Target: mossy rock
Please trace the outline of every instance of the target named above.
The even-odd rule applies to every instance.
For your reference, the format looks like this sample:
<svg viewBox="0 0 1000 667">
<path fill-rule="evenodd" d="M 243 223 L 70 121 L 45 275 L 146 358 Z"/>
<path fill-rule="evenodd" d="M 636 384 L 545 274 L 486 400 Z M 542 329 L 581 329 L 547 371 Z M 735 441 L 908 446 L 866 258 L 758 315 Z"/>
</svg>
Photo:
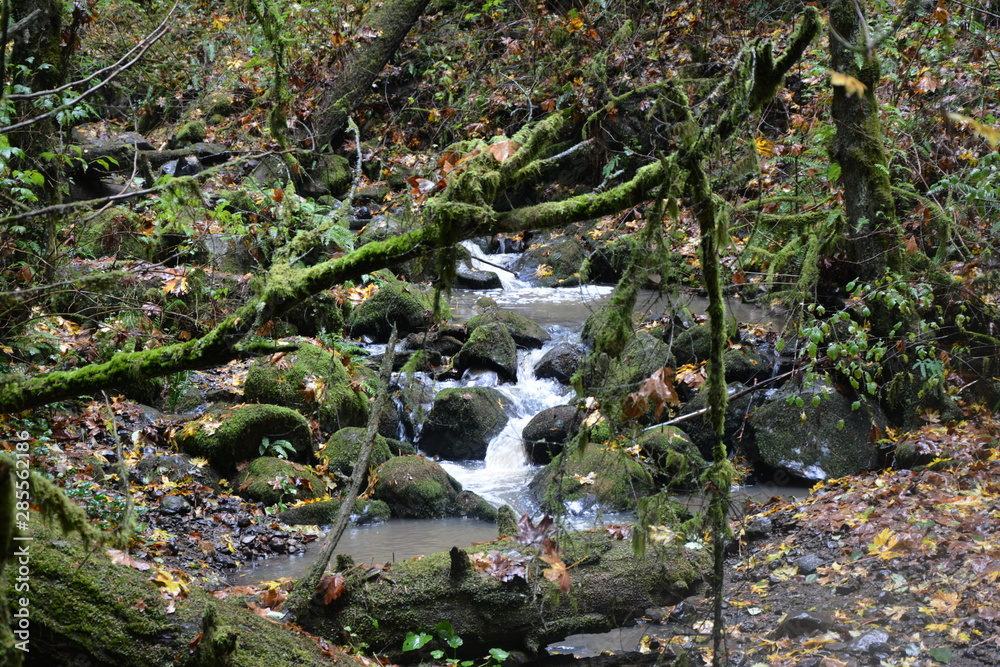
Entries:
<svg viewBox="0 0 1000 667">
<path fill-rule="evenodd" d="M 284 321 L 292 325 L 299 336 L 315 337 L 322 333 L 333 334 L 339 336 L 343 331 L 345 323 L 344 307 L 332 293 L 327 291 L 318 294 L 297 305 L 283 316 Z"/>
<path fill-rule="evenodd" d="M 677 334 L 670 347 L 678 365 L 694 364 L 709 359 L 711 340 L 711 330 L 708 323 L 691 327 Z M 732 340 L 738 340 L 738 332 L 736 320 L 727 317 L 727 337 Z"/>
<path fill-rule="evenodd" d="M 585 260 L 587 252 L 582 242 L 571 236 L 560 236 L 532 244 L 512 265 L 511 269 L 521 279 L 543 287 L 575 286 L 581 283 L 580 272 Z"/>
<path fill-rule="evenodd" d="M 182 126 L 175 134 L 171 143 L 176 148 L 184 147 L 199 143 L 204 141 L 207 133 L 206 125 L 204 121 L 189 121 Z"/>
<path fill-rule="evenodd" d="M 368 336 L 380 342 L 388 342 L 394 323 L 400 338 L 408 333 L 426 329 L 429 323 L 429 312 L 414 293 L 402 284 L 389 283 L 382 286 L 373 296 L 353 309 L 347 321 L 347 328 L 352 336 Z"/>
<path fill-rule="evenodd" d="M 639 498 L 655 493 L 656 486 L 651 476 L 641 463 L 618 447 L 613 447 L 600 443 L 591 443 L 582 451 L 575 449 L 563 452 L 536 474 L 530 485 L 536 499 L 550 511 L 562 510 L 558 501 L 582 503 L 586 506 L 595 504 L 609 511 L 635 510 Z"/>
<path fill-rule="evenodd" d="M 727 382 L 739 382 L 749 386 L 756 380 L 762 380 L 770 377 L 772 369 L 768 359 L 753 347 L 746 345 L 731 348 L 725 351 L 723 359 L 725 370 L 725 377 Z"/>
<path fill-rule="evenodd" d="M 237 477 L 234 487 L 239 495 L 247 499 L 261 502 L 268 506 L 283 502 L 291 502 L 316 499 L 326 494 L 326 483 L 303 465 L 275 457 L 261 457 L 252 461 Z"/>
<path fill-rule="evenodd" d="M 751 414 L 750 423 L 758 460 L 772 469 L 784 470 L 796 477 L 812 481 L 843 477 L 873 469 L 878 461 L 878 450 L 871 434 L 885 431 L 886 420 L 878 406 L 866 400 L 859 400 L 859 409 L 852 409 L 853 401 L 824 381 L 796 391 L 782 390 Z"/>
<path fill-rule="evenodd" d="M 569 384 L 573 375 L 579 367 L 584 355 L 584 351 L 581 346 L 568 343 L 559 343 L 547 351 L 535 367 L 535 377 L 542 379 L 553 379 L 563 384 Z"/>
<path fill-rule="evenodd" d="M 148 572 L 113 563 L 103 548 L 83 547 L 76 536 L 64 536 L 44 526 L 41 517 L 32 517 L 31 565 L 30 653 L 25 655 L 28 665 L 116 665 L 120 667 L 166 667 L 181 664 L 189 667 L 227 664 L 254 667 L 356 665 L 353 659 L 324 656 L 315 642 L 253 614 L 242 600 L 218 600 L 198 586 L 191 585 L 187 597 L 177 598 L 169 608 Z M 15 590 L 17 568 L 7 567 L 0 581 L 9 602 L 25 594 Z"/>
<path fill-rule="evenodd" d="M 230 407 L 207 413 L 201 417 L 188 423 L 175 434 L 174 439 L 179 449 L 187 454 L 206 458 L 216 470 L 225 475 L 235 472 L 237 464 L 258 458 L 265 438 L 272 443 L 283 440 L 291 444 L 295 452 L 292 458 L 306 463 L 311 457 L 313 437 L 308 422 L 303 416 L 294 410 L 280 406 L 263 404 L 257 405 L 250 404 Z"/>
<path fill-rule="evenodd" d="M 697 447 L 683 430 L 675 426 L 662 425 L 644 432 L 638 440 L 643 456 L 649 463 L 655 478 L 661 488 L 668 487 L 672 490 L 679 489 L 690 489 L 696 486 L 702 473 L 708 465 Z"/>
<path fill-rule="evenodd" d="M 482 499 L 470 492 L 463 492 L 461 485 L 437 463 L 420 456 L 393 457 L 378 468 L 374 497 L 388 504 L 394 517 L 405 518 L 438 518 L 450 516 L 469 516 L 464 512 L 477 513 L 482 512 Z"/>
<path fill-rule="evenodd" d="M 314 502 L 291 507 L 275 516 L 277 520 L 288 525 L 315 525 L 320 526 L 332 524 L 336 519 L 341 506 L 341 500 L 335 499 L 326 501 Z M 352 522 L 359 526 L 387 521 L 391 516 L 391 510 L 387 504 L 382 501 L 357 498 L 352 513 Z"/>
<path fill-rule="evenodd" d="M 339 357 L 319 347 L 303 343 L 297 351 L 288 353 L 273 362 L 271 358 L 258 359 L 249 368 L 244 385 L 244 395 L 247 400 L 294 408 L 305 414 L 318 414 L 320 424 L 323 429 L 333 430 L 348 426 L 365 424 L 367 420 L 368 401 L 351 386 L 347 371 Z M 306 396 L 317 394 L 309 392 L 307 385 L 313 377 L 322 381 L 323 389 L 321 402 L 308 401 Z"/>
<path fill-rule="evenodd" d="M 466 326 L 470 334 L 474 333 L 478 328 L 492 324 L 498 324 L 504 327 L 519 347 L 534 349 L 540 348 L 551 339 L 550 335 L 537 323 L 514 312 L 495 308 L 486 308 L 479 314 L 471 318 Z"/>
<path fill-rule="evenodd" d="M 914 430 L 923 425 L 922 415 L 928 413 L 936 413 L 940 423 L 946 423 L 963 418 L 962 410 L 956 405 L 953 399 L 944 392 L 939 383 L 929 387 L 916 375 L 909 372 L 899 372 L 884 386 L 885 403 L 887 414 L 890 421 L 906 430 Z"/>
<path fill-rule="evenodd" d="M 517 382 L 517 351 L 515 342 L 506 328 L 499 324 L 477 326 L 452 362 L 457 371 L 469 369 L 484 368 L 495 371 L 503 381 Z"/>
<path fill-rule="evenodd" d="M 500 433 L 509 419 L 503 407 L 506 398 L 495 389 L 482 387 L 467 387 L 443 389 L 435 397 L 433 406 L 423 427 L 417 445 L 423 452 L 450 460 L 485 459 L 486 450 L 491 439 Z"/>
<path fill-rule="evenodd" d="M 340 196 L 347 193 L 353 181 L 354 173 L 349 160 L 341 155 L 322 155 L 315 171 L 316 180 L 323 184 L 328 192 L 334 196 Z"/>
<path fill-rule="evenodd" d="M 311 615 L 304 626 L 308 632 L 330 637 L 338 636 L 345 626 L 371 646 L 385 647 L 388 659 L 398 661 L 406 656 L 400 651 L 407 632 L 448 621 L 465 642 L 455 652 L 458 659 L 477 659 L 493 648 L 536 654 L 547 644 L 575 633 L 607 631 L 629 623 L 650 608 L 674 603 L 687 596 L 711 569 L 708 550 L 688 551 L 679 544 L 649 548 L 643 556 L 636 556 L 629 541 L 614 538 L 605 531 L 564 533 L 558 538 L 562 561 L 570 565 L 570 592 L 561 594 L 557 584 L 542 577 L 541 552 L 533 546 L 506 541 L 476 545 L 477 552 L 529 559 L 525 580 L 517 577 L 506 582 L 469 568 L 456 572 L 453 568 L 454 559 L 468 556 L 462 549 L 395 563 L 378 581 L 347 580 L 349 594 L 327 606 L 316 604 L 319 613 Z M 539 600 L 544 600 L 544 623 L 539 621 Z"/>
<path fill-rule="evenodd" d="M 737 451 L 744 455 L 752 458 L 755 451 L 752 446 L 748 446 L 743 437 L 746 433 L 746 421 L 753 411 L 763 403 L 763 392 L 752 392 L 727 403 L 724 425 L 724 434 L 723 438 L 729 452 Z M 707 412 L 683 422 L 684 432 L 698 448 L 704 458 L 711 460 L 716 438 L 708 423 Z M 707 408 L 707 396 L 703 386 L 702 390 L 683 406 L 680 411 L 680 417 Z M 747 388 L 739 382 L 732 382 L 727 385 L 727 391 L 730 396 Z"/>
<path fill-rule="evenodd" d="M 590 388 L 601 403 L 603 413 L 610 417 L 616 417 L 624 400 L 629 394 L 638 390 L 642 382 L 663 366 L 674 366 L 674 360 L 669 347 L 658 339 L 646 332 L 640 332 L 629 340 L 619 357 L 609 361 L 605 372 L 592 374 L 591 381 L 597 385 Z M 653 420 L 653 409 L 651 405 L 648 416 L 643 419 L 648 423 Z"/>
<path fill-rule="evenodd" d="M 339 473 L 345 476 L 352 476 L 354 466 L 358 459 L 365 437 L 366 429 L 361 427 L 346 427 L 335 432 L 317 454 L 324 460 L 331 472 Z M 395 456 L 416 454 L 412 445 L 376 434 L 376 440 L 369 463 L 369 468 L 377 468 L 386 461 Z"/>
</svg>

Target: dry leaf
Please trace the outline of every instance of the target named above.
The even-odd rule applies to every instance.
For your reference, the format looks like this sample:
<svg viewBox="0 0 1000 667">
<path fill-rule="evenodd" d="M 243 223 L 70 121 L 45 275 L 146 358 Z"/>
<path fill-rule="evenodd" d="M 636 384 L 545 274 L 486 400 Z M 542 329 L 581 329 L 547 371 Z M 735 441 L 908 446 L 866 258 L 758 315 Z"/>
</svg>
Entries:
<svg viewBox="0 0 1000 667">
<path fill-rule="evenodd" d="M 846 93 L 849 97 L 856 94 L 859 98 L 863 96 L 867 88 L 865 84 L 853 77 L 830 70 L 829 73 L 831 77 L 831 85 L 839 87 L 844 87 Z"/>
<path fill-rule="evenodd" d="M 505 140 L 493 144 L 488 147 L 489 152 L 492 154 L 497 161 L 502 163 L 508 159 L 520 148 L 520 144 L 512 140 Z"/>
</svg>

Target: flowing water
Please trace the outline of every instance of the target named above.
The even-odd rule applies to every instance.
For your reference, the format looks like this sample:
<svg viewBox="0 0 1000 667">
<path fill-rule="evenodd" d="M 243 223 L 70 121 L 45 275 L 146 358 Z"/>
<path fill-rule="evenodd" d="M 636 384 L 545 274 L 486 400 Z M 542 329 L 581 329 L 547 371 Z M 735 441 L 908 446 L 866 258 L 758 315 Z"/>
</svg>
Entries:
<svg viewBox="0 0 1000 667">
<path fill-rule="evenodd" d="M 509 504 L 517 514 L 534 513 L 535 506 L 527 487 L 539 467 L 530 464 L 522 445 L 521 433 L 526 424 L 542 410 L 573 401 L 573 390 L 553 380 L 536 378 L 534 369 L 544 354 L 558 343 L 578 340 L 584 321 L 609 298 L 613 287 L 589 285 L 571 288 L 547 288 L 533 287 L 517 278 L 513 273 L 497 268 L 510 262 L 516 255 L 483 255 L 476 245 L 467 244 L 473 255 L 473 268 L 498 273 L 505 288 L 498 290 L 454 290 L 450 304 L 455 321 L 464 322 L 476 314 L 475 303 L 480 297 L 489 296 L 503 308 L 514 311 L 537 322 L 549 332 L 553 339 L 540 350 L 519 350 L 518 383 L 499 383 L 496 374 L 490 371 L 469 372 L 460 380 L 435 382 L 425 375 L 417 374 L 418 380 L 431 385 L 431 395 L 445 388 L 459 386 L 492 386 L 507 397 L 510 420 L 504 429 L 489 445 L 484 461 L 442 462 L 442 466 L 467 489 L 474 491 L 495 505 Z M 454 546 L 469 548 L 472 543 L 486 541 L 496 537 L 496 525 L 465 519 L 393 520 L 385 524 L 348 528 L 337 550 L 351 555 L 358 561 L 381 563 L 447 550 Z M 284 576 L 301 576 L 309 566 L 310 554 L 298 558 L 270 560 L 238 574 L 242 581 L 262 581 Z M 658 315 L 671 307 L 668 299 L 653 292 L 641 292 L 635 308 L 645 315 Z M 574 508 L 569 508 L 572 523 L 578 527 L 587 527 L 599 522 L 622 522 L 632 517 L 618 515 L 572 514 Z M 738 320 L 768 325 L 772 320 L 760 310 L 734 303 L 729 306 Z M 679 297 L 695 312 L 704 312 L 705 300 L 692 296 Z M 771 495 L 770 490 L 764 490 L 764 497 Z"/>
</svg>

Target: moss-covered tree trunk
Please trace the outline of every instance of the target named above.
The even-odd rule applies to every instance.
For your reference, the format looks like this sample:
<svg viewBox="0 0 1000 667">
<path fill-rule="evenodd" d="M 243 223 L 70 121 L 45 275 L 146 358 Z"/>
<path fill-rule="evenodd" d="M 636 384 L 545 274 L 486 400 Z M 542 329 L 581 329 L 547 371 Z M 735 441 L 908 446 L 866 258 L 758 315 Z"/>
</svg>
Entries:
<svg viewBox="0 0 1000 667">
<path fill-rule="evenodd" d="M 321 99 L 317 132 L 319 146 L 335 146 L 341 139 L 349 115 L 369 91 L 378 74 L 396 51 L 406 35 L 417 21 L 428 4 L 428 0 L 387 0 L 381 3 L 374 3 L 371 10 L 366 14 L 357 31 L 358 41 L 353 49 L 339 64 L 339 73 L 326 89 Z"/>
<path fill-rule="evenodd" d="M 847 247 L 850 259 L 857 264 L 857 276 L 868 281 L 888 269 L 899 267 L 901 254 L 899 250 L 900 233 L 896 219 L 877 101 L 874 93 L 881 76 L 880 63 L 872 52 L 863 12 L 864 3 L 851 0 L 834 0 L 830 6 L 830 35 L 831 69 L 835 72 L 852 77 L 864 84 L 865 90 L 859 95 L 853 86 L 835 86 L 831 110 L 836 129 L 832 158 L 840 165 L 847 219 Z"/>
</svg>

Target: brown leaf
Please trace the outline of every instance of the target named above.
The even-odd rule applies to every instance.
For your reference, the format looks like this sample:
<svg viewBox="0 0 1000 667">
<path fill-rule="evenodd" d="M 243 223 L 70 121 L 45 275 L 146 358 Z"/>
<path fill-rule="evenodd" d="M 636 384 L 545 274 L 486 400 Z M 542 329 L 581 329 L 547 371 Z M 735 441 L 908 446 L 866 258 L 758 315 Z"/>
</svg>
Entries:
<svg viewBox="0 0 1000 667">
<path fill-rule="evenodd" d="M 508 159 L 520 148 L 520 144 L 512 140 L 506 140 L 492 144 L 487 148 L 497 161 L 502 163 Z"/>
<path fill-rule="evenodd" d="M 325 575 L 321 580 L 315 592 L 323 594 L 324 605 L 328 605 L 342 596 L 346 590 L 344 576 L 338 573 Z"/>
<path fill-rule="evenodd" d="M 920 252 L 916 241 L 913 236 L 909 236 L 907 240 L 906 250 L 906 254 L 914 254 Z"/>
<path fill-rule="evenodd" d="M 553 553 L 546 553 L 541 556 L 541 560 L 551 565 L 543 571 L 543 576 L 550 581 L 556 582 L 563 593 L 568 593 L 571 586 L 571 579 L 568 573 L 566 565 L 559 556 Z"/>
</svg>

